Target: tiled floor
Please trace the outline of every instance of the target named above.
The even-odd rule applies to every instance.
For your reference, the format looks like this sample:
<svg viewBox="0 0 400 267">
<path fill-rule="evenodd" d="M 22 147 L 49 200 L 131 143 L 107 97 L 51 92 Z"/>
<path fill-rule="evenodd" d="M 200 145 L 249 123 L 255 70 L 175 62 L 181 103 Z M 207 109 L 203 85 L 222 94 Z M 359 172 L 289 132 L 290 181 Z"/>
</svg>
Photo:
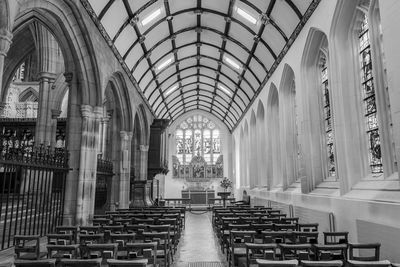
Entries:
<svg viewBox="0 0 400 267">
<path fill-rule="evenodd" d="M 226 265 L 225 255 L 223 255 L 219 247 L 218 241 L 213 231 L 211 221 L 211 212 L 207 212 L 203 214 L 197 215 L 187 212 L 186 217 L 186 226 L 185 228 L 179 244 L 178 251 L 175 256 L 174 267 L 187 267 L 188 263 L 197 262 L 221 262 Z"/>
</svg>

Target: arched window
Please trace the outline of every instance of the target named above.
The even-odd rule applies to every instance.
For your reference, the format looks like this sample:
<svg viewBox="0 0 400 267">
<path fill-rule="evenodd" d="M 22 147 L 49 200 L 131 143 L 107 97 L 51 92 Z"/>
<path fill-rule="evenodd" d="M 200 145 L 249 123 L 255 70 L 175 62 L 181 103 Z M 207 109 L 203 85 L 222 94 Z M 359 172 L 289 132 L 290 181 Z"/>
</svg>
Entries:
<svg viewBox="0 0 400 267">
<path fill-rule="evenodd" d="M 322 104 L 324 124 L 325 139 L 325 143 L 327 159 L 327 169 L 328 177 L 335 177 L 336 175 L 335 154 L 334 141 L 333 122 L 331 102 L 330 95 L 330 91 L 328 75 L 328 70 L 327 59 L 325 55 L 321 52 L 320 63 L 320 70 L 321 86 Z"/>
<path fill-rule="evenodd" d="M 217 128 L 215 123 L 203 115 L 194 115 L 189 117 L 179 124 L 175 132 L 176 150 L 176 158 L 173 156 L 174 173 L 174 177 L 179 178 L 221 178 L 223 174 L 221 142 L 220 130 Z"/>
<path fill-rule="evenodd" d="M 360 27 L 359 38 L 359 57 L 361 68 L 361 78 L 362 104 L 365 120 L 367 144 L 368 144 L 368 162 L 372 174 L 375 175 L 383 173 L 383 166 L 382 162 L 380 132 L 378 120 L 376 98 L 373 73 L 373 67 L 371 55 L 371 48 L 369 32 L 368 17 L 365 13 Z"/>
</svg>

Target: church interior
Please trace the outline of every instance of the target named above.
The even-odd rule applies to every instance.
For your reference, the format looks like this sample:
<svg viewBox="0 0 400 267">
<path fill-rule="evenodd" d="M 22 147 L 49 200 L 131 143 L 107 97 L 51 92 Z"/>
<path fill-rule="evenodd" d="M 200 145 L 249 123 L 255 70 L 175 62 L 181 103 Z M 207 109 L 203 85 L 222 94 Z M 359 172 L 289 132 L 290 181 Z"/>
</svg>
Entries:
<svg viewBox="0 0 400 267">
<path fill-rule="evenodd" d="M 0 266 L 155 266 L 176 267 L 315 266 L 400 266 L 400 182 L 397 159 L 400 155 L 400 74 L 400 15 L 400 1 L 387 0 L 0 0 Z"/>
</svg>

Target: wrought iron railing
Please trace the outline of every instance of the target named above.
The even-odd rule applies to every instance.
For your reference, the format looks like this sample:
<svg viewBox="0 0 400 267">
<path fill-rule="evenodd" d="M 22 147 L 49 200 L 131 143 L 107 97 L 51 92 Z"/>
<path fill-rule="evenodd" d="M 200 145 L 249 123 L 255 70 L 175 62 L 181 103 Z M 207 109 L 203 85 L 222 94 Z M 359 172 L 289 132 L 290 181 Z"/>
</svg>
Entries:
<svg viewBox="0 0 400 267">
<path fill-rule="evenodd" d="M 54 231 L 56 226 L 62 223 L 63 219 L 63 213 L 66 176 L 68 172 L 68 152 L 63 148 L 52 148 L 42 145 L 36 146 L 32 140 L 23 136 L 10 135 L 3 132 L 0 136 L 0 239 L 0 250 L 6 249 L 14 245 L 14 236 L 20 234 L 39 235 L 43 236 L 50 232 Z"/>
</svg>

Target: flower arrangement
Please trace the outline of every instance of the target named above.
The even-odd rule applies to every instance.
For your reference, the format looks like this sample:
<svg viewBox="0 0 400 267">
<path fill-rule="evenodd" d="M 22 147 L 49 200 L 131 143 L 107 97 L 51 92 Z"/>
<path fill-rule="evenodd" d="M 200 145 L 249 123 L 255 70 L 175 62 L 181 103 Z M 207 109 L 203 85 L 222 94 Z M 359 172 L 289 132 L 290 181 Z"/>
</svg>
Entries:
<svg viewBox="0 0 400 267">
<path fill-rule="evenodd" d="M 227 189 L 232 188 L 232 181 L 226 177 L 225 177 L 221 180 L 220 185 L 224 190 L 225 191 L 227 191 Z"/>
</svg>

